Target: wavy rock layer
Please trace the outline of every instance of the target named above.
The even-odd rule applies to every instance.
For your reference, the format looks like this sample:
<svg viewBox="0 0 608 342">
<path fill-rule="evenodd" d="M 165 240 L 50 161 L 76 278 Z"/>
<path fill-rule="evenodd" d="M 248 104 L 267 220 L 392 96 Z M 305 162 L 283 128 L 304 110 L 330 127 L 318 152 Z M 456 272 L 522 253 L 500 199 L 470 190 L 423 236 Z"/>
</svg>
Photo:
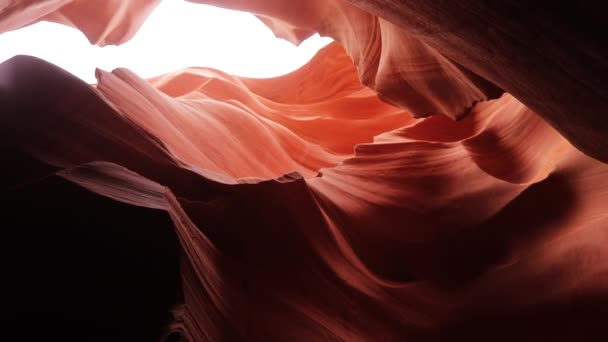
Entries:
<svg viewBox="0 0 608 342">
<path fill-rule="evenodd" d="M 608 33 L 606 22 L 601 14 L 608 9 L 605 3 L 590 0 L 556 3 L 544 0 L 532 3 L 524 1 L 498 1 L 482 2 L 452 1 L 448 2 L 379 0 L 348 0 L 348 1 L 397 25 L 446 56 L 509 92 L 540 115 L 578 148 L 593 157 L 608 163 L 608 120 L 605 109 L 608 104 L 608 89 L 603 81 L 608 77 L 608 51 L 603 37 Z"/>
<path fill-rule="evenodd" d="M 42 217 L 50 217 L 69 206 L 93 215 L 99 210 L 116 215 L 116 227 L 104 233 L 111 220 L 95 219 L 100 224 L 59 231 L 56 238 L 90 230 L 112 242 L 124 231 L 151 241 L 126 243 L 111 260 L 125 259 L 133 270 L 151 270 L 131 277 L 126 266 L 108 274 L 137 290 L 143 279 L 156 286 L 136 298 L 137 291 L 112 293 L 86 276 L 84 298 L 95 298 L 111 318 L 130 297 L 145 309 L 145 316 L 133 309 L 122 321 L 124 328 L 109 329 L 104 315 L 86 320 L 85 334 L 103 339 L 142 338 L 135 330 L 159 325 L 168 304 L 176 303 L 166 337 L 198 341 L 243 340 L 299 341 L 606 340 L 605 318 L 608 313 L 608 234 L 608 166 L 581 153 L 539 116 L 510 94 L 475 104 L 458 122 L 442 115 L 413 120 L 411 113 L 455 115 L 471 102 L 487 98 L 492 85 L 449 60 L 414 35 L 343 2 L 298 2 L 285 7 L 286 2 L 235 1 L 223 4 L 254 11 L 279 32 L 297 41 L 314 30 L 333 33 L 340 42 L 328 46 L 303 68 L 285 76 L 263 80 L 234 77 L 212 69 L 192 68 L 144 81 L 126 69 L 97 73 L 98 85 L 88 85 L 56 67 L 32 57 L 18 56 L 0 65 L 0 140 L 7 166 L 2 169 L 0 185 L 9 198 L 19 198 L 8 208 L 26 207 L 28 196 L 50 200 L 62 193 L 78 201 L 54 203 Z M 15 28 L 85 2 L 47 2 L 35 6 L 21 1 L 1 14 L 3 28 Z M 106 24 L 101 20 L 86 23 L 123 34 L 96 37 L 93 41 L 120 42 L 141 22 L 142 15 L 124 10 Z M 164 275 L 176 268 L 178 248 L 181 284 Z M 383 80 L 383 67 L 399 65 L 404 69 Z M 153 273 L 152 255 L 164 255 L 165 264 Z M 159 232 L 168 231 L 166 215 L 175 229 L 175 240 Z M 80 188 L 124 204 L 113 206 Z M 86 269 L 111 263 L 97 256 Z M 396 107 L 379 99 L 399 94 Z M 84 310 L 73 300 L 64 312 Z M 398 64 L 414 55 L 419 65 Z M 10 239 L 30 241 L 32 236 L 14 235 Z M 156 251 L 143 252 L 143 246 L 156 246 Z M 34 236 L 49 230 L 31 228 Z M 361 85 L 360 78 L 380 93 Z M 381 40 L 382 54 L 374 58 Z M 19 228 L 20 218 L 9 216 Z M 33 289 L 14 290 L 24 295 Z M 44 305 L 61 306 L 47 299 Z M 103 296 L 116 301 L 104 304 Z"/>
</svg>

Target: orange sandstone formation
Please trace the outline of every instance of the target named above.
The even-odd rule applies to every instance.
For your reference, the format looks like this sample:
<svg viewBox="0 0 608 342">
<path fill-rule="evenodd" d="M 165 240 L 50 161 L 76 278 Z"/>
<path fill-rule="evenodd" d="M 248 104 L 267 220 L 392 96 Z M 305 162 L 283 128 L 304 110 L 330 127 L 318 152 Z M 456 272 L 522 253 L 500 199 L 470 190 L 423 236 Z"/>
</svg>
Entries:
<svg viewBox="0 0 608 342">
<path fill-rule="evenodd" d="M 606 63 L 600 50 L 575 52 L 558 47 L 542 21 L 535 52 L 521 51 L 521 65 L 505 57 L 483 55 L 484 48 L 498 55 L 523 44 L 514 34 L 530 25 L 530 13 L 521 14 L 520 26 L 510 24 L 500 6 L 442 2 L 444 8 L 427 2 L 352 1 L 294 1 L 202 1 L 255 13 L 280 36 L 297 42 L 318 31 L 338 40 L 320 51 L 308 64 L 291 74 L 271 79 L 244 79 L 206 68 L 190 68 L 144 81 L 127 69 L 97 72 L 98 84 L 89 86 L 66 72 L 34 57 L 18 56 L 0 65 L 0 137 L 5 166 L 0 177 L 9 226 L 20 228 L 5 231 L 5 250 L 18 252 L 25 245 L 36 272 L 48 272 L 45 261 L 68 247 L 31 247 L 29 241 L 71 241 L 87 264 L 57 258 L 66 281 L 47 285 L 67 298 L 62 302 L 36 293 L 47 288 L 32 275 L 19 274 L 19 260 L 11 276 L 35 287 L 13 288 L 31 306 L 54 312 L 41 321 L 82 326 L 86 337 L 110 340 L 139 340 L 163 333 L 155 328 L 166 325 L 166 340 L 209 341 L 420 341 L 605 340 L 608 311 L 608 179 L 606 127 L 600 116 L 603 90 L 588 73 Z M 72 25 L 99 44 L 117 44 L 129 39 L 158 1 L 105 2 L 77 1 L 16 1 L 0 10 L 0 28 L 6 32 L 45 18 Z M 533 70 L 528 67 L 553 52 L 557 64 L 569 65 L 574 55 L 587 55 L 588 63 L 566 72 L 549 63 Z M 581 95 L 582 104 L 565 98 L 566 91 L 596 91 Z M 507 31 L 504 45 L 495 44 L 496 26 Z M 58 313 L 76 310 L 91 316 L 65 318 Z M 18 208 L 35 210 L 33 217 L 12 214 Z M 493 18 L 485 32 L 474 18 Z M 555 32 L 570 32 L 565 41 L 579 34 L 559 25 Z M 79 283 L 82 293 L 61 289 Z M 85 298 L 90 305 L 82 305 L 72 297 Z M 551 84 L 569 77 L 577 82 Z M 174 228 L 176 238 L 161 234 Z M 162 316 L 172 306 L 172 319 Z"/>
</svg>

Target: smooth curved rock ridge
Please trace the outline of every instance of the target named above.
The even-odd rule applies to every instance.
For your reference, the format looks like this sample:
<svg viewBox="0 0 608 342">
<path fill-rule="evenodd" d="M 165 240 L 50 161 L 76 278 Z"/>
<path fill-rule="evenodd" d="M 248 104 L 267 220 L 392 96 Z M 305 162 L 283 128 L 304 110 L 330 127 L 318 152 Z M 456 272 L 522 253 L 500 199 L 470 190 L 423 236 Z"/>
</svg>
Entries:
<svg viewBox="0 0 608 342">
<path fill-rule="evenodd" d="M 404 126 L 414 121 L 408 113 L 380 101 L 372 91 L 358 84 L 350 62 L 339 45 L 333 44 L 320 52 L 310 63 L 318 72 L 308 73 L 309 66 L 280 78 L 283 91 L 280 97 L 266 94 L 272 90 L 264 86 L 276 79 L 263 80 L 243 79 L 209 69 L 191 68 L 153 79 L 147 82 L 125 69 L 118 69 L 109 74 L 98 70 L 97 91 L 121 113 L 164 142 L 173 155 L 193 167 L 235 178 L 254 177 L 270 179 L 295 171 L 307 177 L 316 175 L 318 169 L 334 166 L 353 153 L 355 143 L 371 142 L 375 135 Z M 319 82 L 328 71 L 337 82 L 330 79 Z M 311 81 L 315 82 L 313 96 L 309 96 Z M 285 99 L 290 93 L 297 99 Z M 158 90 L 164 93 L 160 97 Z"/>
<path fill-rule="evenodd" d="M 174 226 L 182 253 L 180 266 L 182 298 L 175 307 L 166 335 L 168 341 L 180 336 L 189 341 L 247 340 L 252 341 L 419 341 L 606 340 L 605 320 L 608 304 L 606 233 L 608 226 L 608 166 L 581 153 L 543 119 L 510 94 L 476 104 L 459 122 L 442 115 L 414 120 L 407 111 L 386 103 L 358 80 L 362 70 L 352 63 L 352 49 L 330 44 L 301 69 L 284 76 L 263 80 L 235 77 L 209 68 L 190 68 L 144 81 L 126 69 L 97 72 L 99 84 L 90 86 L 57 67 L 32 57 L 18 56 L 0 65 L 0 146 L 5 163 L 0 176 L 0 187 L 8 194 L 39 187 L 52 177 L 60 177 L 95 193 L 123 203 L 167 212 Z M 241 1 L 233 6 L 259 6 L 268 11 L 284 11 L 278 4 L 267 1 Z M 305 20 L 305 15 L 281 20 Z M 100 331 L 87 331 L 92 338 Z"/>
</svg>

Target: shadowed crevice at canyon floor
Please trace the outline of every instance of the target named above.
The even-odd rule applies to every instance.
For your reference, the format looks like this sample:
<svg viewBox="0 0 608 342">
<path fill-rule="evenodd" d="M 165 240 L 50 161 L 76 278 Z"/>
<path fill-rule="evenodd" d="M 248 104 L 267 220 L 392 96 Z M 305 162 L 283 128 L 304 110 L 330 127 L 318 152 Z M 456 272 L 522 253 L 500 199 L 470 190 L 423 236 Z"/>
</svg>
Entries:
<svg viewBox="0 0 608 342">
<path fill-rule="evenodd" d="M 576 296 L 556 302 L 548 303 L 540 303 L 536 305 L 500 314 L 484 315 L 475 314 L 464 316 L 455 317 L 429 340 L 434 342 L 451 341 L 463 342 L 468 341 L 497 341 L 501 342 L 514 341 L 601 341 L 608 339 L 608 331 L 604 328 L 605 320 L 608 315 L 608 297 L 604 294 Z"/>
<path fill-rule="evenodd" d="M 56 340 L 107 341 L 152 341 L 160 336 L 170 320 L 170 309 L 181 299 L 181 283 L 179 273 L 179 249 L 172 223 L 165 212 L 126 205 L 100 196 L 56 176 L 51 176 L 16 190 L 3 192 L 0 240 L 0 255 L 4 291 L 2 297 L 3 325 L 10 326 L 24 340 L 32 340 L 36 335 Z"/>
</svg>

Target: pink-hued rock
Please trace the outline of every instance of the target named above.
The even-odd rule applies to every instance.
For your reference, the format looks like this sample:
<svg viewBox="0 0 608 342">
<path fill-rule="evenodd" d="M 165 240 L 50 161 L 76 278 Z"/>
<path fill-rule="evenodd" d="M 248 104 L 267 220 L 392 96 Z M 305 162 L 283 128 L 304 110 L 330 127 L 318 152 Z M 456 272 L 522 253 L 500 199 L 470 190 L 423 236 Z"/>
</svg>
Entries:
<svg viewBox="0 0 608 342">
<path fill-rule="evenodd" d="M 125 42 L 132 38 L 148 16 L 160 2 L 160 0 L 132 0 L 128 1 L 116 0 L 97 0 L 93 1 L 87 0 L 2 0 L 0 4 L 0 33 L 21 28 L 39 21 L 51 21 L 77 28 L 85 34 L 91 43 L 102 46 L 107 45 L 117 45 Z"/>
<path fill-rule="evenodd" d="M 58 177 L 126 205 L 162 210 L 171 218 L 182 251 L 180 268 L 182 297 L 167 331 L 183 335 L 188 341 L 470 341 L 571 340 L 604 341 L 608 299 L 608 166 L 600 145 L 586 145 L 584 131 L 593 142 L 605 126 L 578 126 L 587 114 L 594 116 L 596 103 L 578 105 L 584 113 L 571 130 L 561 127 L 571 121 L 552 121 L 551 115 L 562 115 L 558 97 L 544 107 L 538 94 L 560 94 L 576 84 L 553 85 L 539 81 L 546 69 L 531 72 L 530 85 L 515 64 L 501 58 L 495 65 L 471 63 L 479 50 L 457 54 L 444 42 L 481 27 L 466 16 L 460 23 L 447 21 L 468 7 L 443 3 L 451 10 L 437 14 L 421 2 L 357 2 L 358 8 L 345 1 L 202 1 L 254 13 L 281 36 L 297 42 L 318 31 L 336 39 L 299 70 L 271 79 L 238 78 L 210 68 L 189 68 L 146 80 L 125 69 L 97 72 L 98 84 L 90 85 L 40 59 L 20 55 L 0 65 L 0 144 L 5 157 L 0 186 L 8 194 L 42 186 L 48 178 Z M 127 40 L 156 3 L 107 1 L 90 17 L 90 2 L 17 2 L 0 12 L 0 29 L 15 29 L 46 17 L 81 28 L 93 43 L 116 44 Z M 444 19 L 450 34 L 431 30 L 438 17 Z M 487 31 L 477 40 L 463 41 L 463 46 L 485 43 Z M 514 78 L 494 72 L 503 64 Z M 564 108 L 574 109 L 575 104 L 563 99 Z M 497 26 L 506 17 L 494 12 Z M 523 93 L 534 84 L 539 93 Z M 573 146 L 573 141 L 595 160 Z M 503 93 L 485 78 L 509 92 Z"/>
</svg>

